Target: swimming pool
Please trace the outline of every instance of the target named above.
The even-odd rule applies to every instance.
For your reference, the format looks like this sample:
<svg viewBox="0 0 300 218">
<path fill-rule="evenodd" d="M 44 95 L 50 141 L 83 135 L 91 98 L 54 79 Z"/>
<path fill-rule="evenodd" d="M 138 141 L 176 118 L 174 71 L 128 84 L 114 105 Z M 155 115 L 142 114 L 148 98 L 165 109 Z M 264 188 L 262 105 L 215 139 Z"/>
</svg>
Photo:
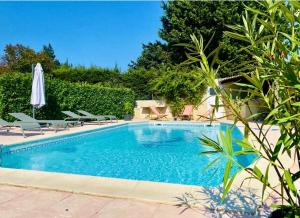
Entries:
<svg viewBox="0 0 300 218">
<path fill-rule="evenodd" d="M 146 123 L 137 123 L 125 124 L 87 132 L 15 145 L 2 147 L 1 158 L 1 167 L 77 174 L 151 181 L 193 185 L 200 185 L 210 187 L 219 185 L 222 180 L 222 175 L 224 167 L 224 162 L 220 161 L 218 165 L 214 165 L 210 170 L 204 170 L 208 163 L 215 157 L 203 156 L 197 155 L 206 148 L 200 144 L 198 137 L 203 134 L 212 138 L 216 138 L 220 130 L 224 131 L 231 126 L 227 124 L 220 124 L 209 127 L 205 124 L 187 123 L 167 123 L 150 122 Z M 248 165 L 253 161 L 254 157 L 249 155 L 237 160 L 244 165 Z M 244 137 L 236 127 L 231 134 L 234 139 L 241 139 Z M 219 170 L 213 175 L 215 168 Z"/>
</svg>

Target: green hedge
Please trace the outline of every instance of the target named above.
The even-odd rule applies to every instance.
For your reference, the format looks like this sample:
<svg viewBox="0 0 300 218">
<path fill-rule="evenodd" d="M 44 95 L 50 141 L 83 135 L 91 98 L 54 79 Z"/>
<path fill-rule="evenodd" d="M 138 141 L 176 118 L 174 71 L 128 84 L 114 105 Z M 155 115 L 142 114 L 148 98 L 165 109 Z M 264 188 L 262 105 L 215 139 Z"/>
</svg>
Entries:
<svg viewBox="0 0 300 218">
<path fill-rule="evenodd" d="M 45 78 L 46 92 L 46 106 L 37 110 L 36 115 L 37 119 L 61 119 L 65 116 L 60 112 L 63 110 L 71 110 L 82 109 L 90 112 L 94 114 L 116 115 L 118 118 L 122 118 L 124 114 L 133 113 L 134 103 L 134 92 L 126 88 L 112 88 L 102 87 L 98 85 L 94 85 L 68 82 L 56 79 Z M 30 104 L 31 86 L 32 79 L 30 74 L 13 73 L 0 76 L 0 117 L 8 120 L 12 120 L 12 117 L 7 114 L 10 112 L 23 112 L 32 115 L 32 108 Z M 128 108 L 129 112 L 124 109 Z"/>
<path fill-rule="evenodd" d="M 51 73 L 55 78 L 71 82 L 86 82 L 90 84 L 98 84 L 96 83 L 102 84 L 106 86 L 120 86 L 122 83 L 122 76 L 119 71 L 118 69 L 110 69 L 106 68 L 90 67 L 89 68 L 83 67 L 75 67 L 61 66 L 61 67 L 55 70 Z"/>
</svg>

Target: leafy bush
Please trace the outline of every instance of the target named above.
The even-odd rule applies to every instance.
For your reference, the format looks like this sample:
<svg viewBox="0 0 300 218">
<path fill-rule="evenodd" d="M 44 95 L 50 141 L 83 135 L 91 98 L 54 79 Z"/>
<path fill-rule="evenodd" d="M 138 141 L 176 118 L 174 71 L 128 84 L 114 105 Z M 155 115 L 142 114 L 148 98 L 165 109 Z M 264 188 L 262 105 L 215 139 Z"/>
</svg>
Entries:
<svg viewBox="0 0 300 218">
<path fill-rule="evenodd" d="M 131 105 L 131 113 L 133 112 L 134 102 L 134 93 L 130 89 L 124 88 L 111 88 L 94 85 L 79 83 L 72 83 L 55 79 L 51 79 L 48 77 L 45 78 L 46 90 L 46 106 L 37 110 L 36 117 L 39 119 L 62 119 L 63 117 L 62 110 L 70 110 L 74 111 L 77 109 L 83 109 L 95 114 L 115 115 L 120 118 L 126 113 L 128 113 L 128 108 L 124 109 L 124 103 Z M 0 117 L 10 120 L 13 118 L 7 114 L 10 112 L 23 112 L 31 115 L 32 108 L 30 104 L 31 86 L 32 79 L 30 74 L 13 73 L 0 76 Z"/>
<path fill-rule="evenodd" d="M 113 69 L 95 67 L 91 67 L 87 68 L 82 66 L 78 67 L 72 67 L 64 65 L 59 68 L 58 69 L 53 71 L 52 74 L 54 77 L 59 79 L 64 80 L 71 82 L 86 82 L 92 84 L 96 84 L 98 83 L 105 86 L 111 86 L 115 87 L 121 84 L 122 84 L 122 76 L 117 68 Z"/>
<path fill-rule="evenodd" d="M 149 69 L 147 70 L 143 68 L 138 68 L 136 69 L 131 69 L 126 73 L 122 75 L 123 77 L 124 86 L 129 88 L 132 89 L 135 93 L 135 98 L 139 100 L 147 100 L 152 99 L 152 92 L 150 82 L 158 76 L 158 70 L 154 69 Z"/>
<path fill-rule="evenodd" d="M 166 99 L 172 110 L 174 116 L 178 115 L 186 104 L 192 104 L 196 106 L 200 104 L 204 93 L 207 87 L 205 83 L 203 83 L 203 79 L 200 72 L 196 70 L 186 69 L 177 67 L 173 68 L 166 69 L 160 73 L 160 76 L 152 81 L 151 84 L 154 93 Z"/>
</svg>

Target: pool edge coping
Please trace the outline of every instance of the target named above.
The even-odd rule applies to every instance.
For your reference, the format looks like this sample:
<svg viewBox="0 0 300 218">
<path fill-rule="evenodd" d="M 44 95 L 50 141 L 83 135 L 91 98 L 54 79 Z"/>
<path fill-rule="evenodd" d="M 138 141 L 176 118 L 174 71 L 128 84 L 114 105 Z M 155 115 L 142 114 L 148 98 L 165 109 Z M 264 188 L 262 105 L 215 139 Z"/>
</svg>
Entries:
<svg viewBox="0 0 300 218">
<path fill-rule="evenodd" d="M 210 188 L 200 186 L 169 183 L 146 181 L 94 176 L 71 174 L 51 172 L 6 168 L 0 167 L 0 185 L 7 185 L 19 187 L 32 188 L 53 191 L 58 191 L 79 194 L 117 199 L 122 199 L 133 200 L 152 203 L 156 203 L 168 205 L 178 206 L 178 198 L 190 194 L 197 196 L 197 204 L 189 206 L 192 208 L 206 209 L 210 210 L 223 211 L 227 209 L 220 203 L 213 200 L 208 201 L 208 195 L 203 194 L 206 189 L 216 190 L 218 187 Z M 259 200 L 258 190 L 252 187 L 244 187 L 245 193 L 254 193 Z M 254 210 L 229 210 L 230 212 L 247 213 L 254 214 L 258 208 L 256 206 Z M 240 188 L 234 187 L 237 191 L 241 192 Z M 237 203 L 241 202 L 238 198 Z"/>
</svg>

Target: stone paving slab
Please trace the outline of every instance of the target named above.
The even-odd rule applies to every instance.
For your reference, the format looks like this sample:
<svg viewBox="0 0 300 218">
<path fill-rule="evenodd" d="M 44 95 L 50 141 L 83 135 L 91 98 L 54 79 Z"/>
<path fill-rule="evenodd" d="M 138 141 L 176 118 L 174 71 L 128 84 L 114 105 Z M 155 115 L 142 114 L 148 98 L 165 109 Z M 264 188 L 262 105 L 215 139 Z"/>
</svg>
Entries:
<svg viewBox="0 0 300 218">
<path fill-rule="evenodd" d="M 99 197 L 63 192 L 44 190 L 29 188 L 10 186 L 0 185 L 0 194 L 1 198 L 0 205 L 0 217 L 3 218 L 51 218 L 67 218 L 72 217 L 81 218 L 170 218 L 192 218 L 213 217 L 213 214 L 203 210 L 189 209 L 179 208 L 175 206 L 151 203 L 142 202 L 130 200 Z"/>
</svg>

